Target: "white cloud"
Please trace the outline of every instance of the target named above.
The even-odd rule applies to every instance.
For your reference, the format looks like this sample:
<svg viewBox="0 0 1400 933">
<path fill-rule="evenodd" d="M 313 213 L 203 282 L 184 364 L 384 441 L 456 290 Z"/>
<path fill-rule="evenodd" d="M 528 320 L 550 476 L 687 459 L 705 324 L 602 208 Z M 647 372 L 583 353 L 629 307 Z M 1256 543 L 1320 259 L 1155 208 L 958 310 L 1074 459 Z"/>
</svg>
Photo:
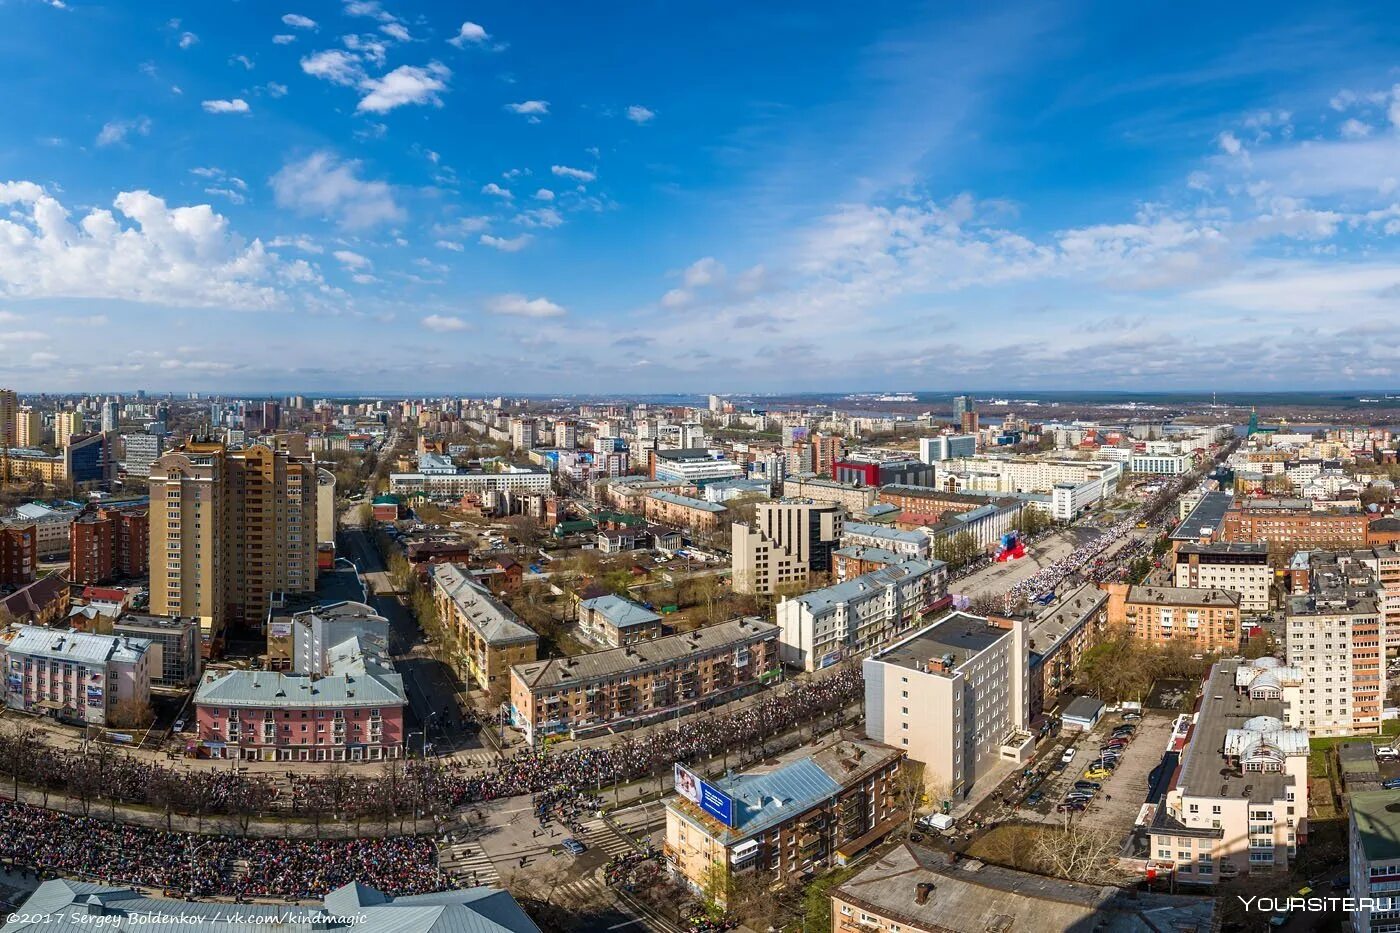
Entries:
<svg viewBox="0 0 1400 933">
<path fill-rule="evenodd" d="M 250 108 L 246 101 L 240 98 L 229 100 L 204 100 L 202 106 L 205 111 L 212 114 L 248 113 Z"/>
<path fill-rule="evenodd" d="M 296 236 L 292 237 L 280 236 L 270 241 L 268 245 L 273 248 L 293 247 L 305 253 L 318 254 L 324 253 L 324 249 L 308 237 L 304 236 Z"/>
<path fill-rule="evenodd" d="M 198 36 L 191 32 L 183 32 L 178 41 L 179 48 L 183 50 L 191 48 L 199 42 Z"/>
<path fill-rule="evenodd" d="M 687 288 L 699 288 L 715 284 L 723 279 L 725 275 L 724 267 L 713 257 L 704 257 L 694 263 L 685 270 L 682 280 Z"/>
<path fill-rule="evenodd" d="M 319 151 L 302 160 L 285 165 L 271 180 L 278 205 L 309 214 L 316 214 L 332 218 L 342 226 L 352 229 L 360 229 L 384 223 L 395 223 L 405 219 L 406 214 L 395 202 L 390 186 L 382 181 L 366 181 L 359 177 L 360 162 L 343 161 L 327 151 Z"/>
<path fill-rule="evenodd" d="M 675 309 L 687 306 L 692 302 L 694 295 L 687 290 L 678 288 L 669 290 L 661 297 L 660 304 L 667 309 Z"/>
<path fill-rule="evenodd" d="M 656 116 L 655 112 L 644 106 L 636 105 L 632 105 L 627 108 L 626 115 L 629 120 L 639 125 L 645 124 L 653 120 Z"/>
<path fill-rule="evenodd" d="M 1217 142 L 1221 150 L 1230 155 L 1238 155 L 1243 149 L 1241 142 L 1235 134 L 1229 131 L 1222 131 L 1217 138 Z"/>
<path fill-rule="evenodd" d="M 541 116 L 549 114 L 549 102 L 542 100 L 529 100 L 525 101 L 507 104 L 506 109 L 516 114 Z"/>
<path fill-rule="evenodd" d="M 1366 137 L 1370 135 L 1372 131 L 1372 127 L 1365 123 L 1355 118 L 1349 118 L 1341 124 L 1340 132 L 1342 137 L 1346 139 L 1358 139 Z"/>
<path fill-rule="evenodd" d="M 489 40 L 489 35 L 483 27 L 473 22 L 468 21 L 461 25 L 458 35 L 448 42 L 453 45 L 461 48 L 468 44 L 482 44 Z"/>
<path fill-rule="evenodd" d="M 484 234 L 478 239 L 481 244 L 502 252 L 513 253 L 524 249 L 532 239 L 531 235 L 525 234 L 512 238 L 504 238 Z"/>
<path fill-rule="evenodd" d="M 224 197 L 233 203 L 240 205 L 246 202 L 245 196 L 239 191 L 231 188 L 211 187 L 206 187 L 203 193 Z"/>
<path fill-rule="evenodd" d="M 459 242 L 450 240 L 440 239 L 435 242 L 436 247 L 442 249 L 455 252 L 463 252 L 465 248 L 463 244 Z"/>
<path fill-rule="evenodd" d="M 104 124 L 96 138 L 96 144 L 100 147 L 115 145 L 124 142 L 128 136 L 134 134 L 144 136 L 149 134 L 151 127 L 151 121 L 145 117 L 140 117 L 133 120 L 113 120 Z"/>
<path fill-rule="evenodd" d="M 277 34 L 272 37 L 272 43 L 279 45 L 285 45 L 293 43 L 297 40 L 297 36 L 292 34 Z"/>
<path fill-rule="evenodd" d="M 246 70 L 253 70 L 256 64 L 246 55 L 239 54 L 234 56 L 229 60 L 230 64 L 236 64 L 240 65 Z"/>
<path fill-rule="evenodd" d="M 411 41 L 411 35 L 405 26 L 400 23 L 395 22 L 385 24 L 380 26 L 380 31 L 391 38 L 401 42 L 407 42 Z"/>
<path fill-rule="evenodd" d="M 493 314 L 534 318 L 558 317 L 566 314 L 565 308 L 545 298 L 528 299 L 520 294 L 510 293 L 493 297 L 486 302 L 486 309 Z"/>
<path fill-rule="evenodd" d="M 537 200 L 548 202 L 555 200 L 555 195 L 553 191 L 545 188 L 539 188 L 533 196 Z"/>
<path fill-rule="evenodd" d="M 573 179 L 583 183 L 593 182 L 596 178 L 596 174 L 593 172 L 568 166 L 555 164 L 551 166 L 551 170 L 554 175 L 560 177 Z"/>
<path fill-rule="evenodd" d="M 502 198 L 506 200 L 511 200 L 514 194 L 509 190 L 493 182 L 487 184 L 481 189 L 481 193 Z"/>
<path fill-rule="evenodd" d="M 269 97 L 276 98 L 283 98 L 288 92 L 288 86 L 270 81 L 263 87 Z"/>
<path fill-rule="evenodd" d="M 355 86 L 366 78 L 358 56 L 341 50 L 325 50 L 302 58 L 299 65 L 306 74 L 344 86 Z"/>
<path fill-rule="evenodd" d="M 348 269 L 359 270 L 372 268 L 372 262 L 366 257 L 358 253 L 348 250 L 336 250 L 332 254 L 335 259 Z"/>
<path fill-rule="evenodd" d="M 383 10 L 378 0 L 346 0 L 344 10 L 346 14 L 352 16 L 373 18 L 385 22 L 391 22 L 396 19 L 393 15 Z"/>
<path fill-rule="evenodd" d="M 422 327 L 435 332 L 442 333 L 463 331 L 469 329 L 470 325 L 460 317 L 434 314 L 424 317 L 421 321 Z"/>
<path fill-rule="evenodd" d="M 563 217 L 556 209 L 549 207 L 546 207 L 523 211 L 514 218 L 516 222 L 528 227 L 552 229 L 560 226 L 565 222 Z"/>
<path fill-rule="evenodd" d="M 286 25 L 293 28 L 302 29 L 315 29 L 317 26 L 317 22 L 303 15 L 294 13 L 289 13 L 282 16 L 281 21 Z"/>
<path fill-rule="evenodd" d="M 427 67 L 401 66 L 378 79 L 369 78 L 360 85 L 368 93 L 357 105 L 357 111 L 383 113 L 400 106 L 431 103 L 435 106 L 441 106 L 440 93 L 447 89 L 447 80 L 451 75 L 450 69 L 438 62 L 431 62 Z"/>
<path fill-rule="evenodd" d="M 6 219 L 0 220 L 0 295 L 16 298 L 88 298 L 185 307 L 220 307 L 242 309 L 273 309 L 287 305 L 287 286 L 319 280 L 305 275 L 298 263 L 282 263 L 257 240 L 248 242 L 231 231 L 228 221 L 206 204 L 171 208 L 164 200 L 144 190 L 120 192 L 113 202 L 113 210 L 94 208 L 74 223 L 65 207 L 40 186 L 30 182 L 0 183 L 0 203 L 10 206 Z"/>
<path fill-rule="evenodd" d="M 376 34 L 365 35 L 349 34 L 341 37 L 346 47 L 361 54 L 363 58 L 379 66 L 383 66 L 387 58 L 388 44 Z"/>
</svg>

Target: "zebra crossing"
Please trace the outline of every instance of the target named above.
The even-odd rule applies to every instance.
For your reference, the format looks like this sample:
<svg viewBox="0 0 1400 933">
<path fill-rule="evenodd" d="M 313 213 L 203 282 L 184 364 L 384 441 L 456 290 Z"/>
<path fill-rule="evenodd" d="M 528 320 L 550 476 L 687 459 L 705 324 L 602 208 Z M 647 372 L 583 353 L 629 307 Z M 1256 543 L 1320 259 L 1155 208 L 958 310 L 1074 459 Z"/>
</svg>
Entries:
<svg viewBox="0 0 1400 933">
<path fill-rule="evenodd" d="M 594 906 L 612 899 L 612 893 L 603 882 L 598 873 L 594 872 L 585 877 L 562 882 L 554 886 L 549 893 L 549 901 L 554 905 L 572 907 Z"/>
<path fill-rule="evenodd" d="M 438 840 L 439 869 L 456 881 L 467 886 L 496 886 L 501 879 L 494 864 L 477 843 L 448 835 Z"/>
</svg>

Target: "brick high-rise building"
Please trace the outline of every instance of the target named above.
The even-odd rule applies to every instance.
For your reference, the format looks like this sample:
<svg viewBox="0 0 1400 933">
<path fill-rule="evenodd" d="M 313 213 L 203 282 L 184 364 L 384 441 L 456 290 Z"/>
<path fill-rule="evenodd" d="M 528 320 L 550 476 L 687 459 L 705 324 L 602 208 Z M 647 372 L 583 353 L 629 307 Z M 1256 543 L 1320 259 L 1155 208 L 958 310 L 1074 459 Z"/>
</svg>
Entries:
<svg viewBox="0 0 1400 933">
<path fill-rule="evenodd" d="M 844 447 L 842 438 L 834 435 L 814 434 L 811 438 L 812 455 L 811 460 L 811 470 L 821 476 L 828 476 L 832 475 L 833 464 L 843 456 Z"/>
<path fill-rule="evenodd" d="M 33 524 L 0 526 L 0 585 L 21 586 L 35 581 L 37 569 L 37 529 Z"/>
<path fill-rule="evenodd" d="M 151 513 L 150 530 L 151 614 L 169 616 L 193 616 L 200 619 L 206 655 L 218 652 L 230 626 L 260 631 L 276 594 L 311 592 L 316 588 L 317 478 L 312 461 L 260 445 L 233 451 L 216 441 L 192 440 L 155 461 L 150 476 Z"/>
<path fill-rule="evenodd" d="M 19 408 L 17 394 L 11 389 L 0 389 L 0 446 L 9 447 L 18 446 L 17 416 Z"/>
<path fill-rule="evenodd" d="M 70 527 L 70 581 L 90 586 L 122 577 L 145 576 L 149 565 L 149 517 L 147 511 L 97 508 L 89 506 L 75 517 Z"/>
</svg>

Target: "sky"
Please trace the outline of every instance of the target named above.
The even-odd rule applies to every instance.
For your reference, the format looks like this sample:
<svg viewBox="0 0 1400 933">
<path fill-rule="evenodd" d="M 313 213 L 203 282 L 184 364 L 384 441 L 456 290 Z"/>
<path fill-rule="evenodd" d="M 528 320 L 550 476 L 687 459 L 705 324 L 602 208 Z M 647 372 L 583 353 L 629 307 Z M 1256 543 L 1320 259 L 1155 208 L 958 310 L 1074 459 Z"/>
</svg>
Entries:
<svg viewBox="0 0 1400 933">
<path fill-rule="evenodd" d="M 1397 387 L 1400 368 L 1400 15 L 1384 3 L 869 3 L 484 2 L 0 0 L 0 367 L 0 383 L 34 391 L 167 391 L 404 394 L 1121 389 L 1283 390 Z"/>
</svg>

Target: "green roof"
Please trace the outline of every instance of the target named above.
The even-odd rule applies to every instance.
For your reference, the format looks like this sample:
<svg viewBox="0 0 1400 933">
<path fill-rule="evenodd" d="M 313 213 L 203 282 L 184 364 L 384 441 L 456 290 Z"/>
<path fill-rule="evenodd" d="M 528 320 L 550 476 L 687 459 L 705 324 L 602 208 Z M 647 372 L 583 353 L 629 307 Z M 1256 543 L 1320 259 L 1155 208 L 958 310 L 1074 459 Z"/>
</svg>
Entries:
<svg viewBox="0 0 1400 933">
<path fill-rule="evenodd" d="M 373 505 L 389 504 L 398 505 L 402 501 L 398 495 L 386 494 L 375 497 L 373 500 Z"/>
<path fill-rule="evenodd" d="M 1400 859 L 1400 790 L 1380 790 L 1351 794 L 1350 799 L 1354 830 L 1369 861 L 1374 862 Z"/>
</svg>

